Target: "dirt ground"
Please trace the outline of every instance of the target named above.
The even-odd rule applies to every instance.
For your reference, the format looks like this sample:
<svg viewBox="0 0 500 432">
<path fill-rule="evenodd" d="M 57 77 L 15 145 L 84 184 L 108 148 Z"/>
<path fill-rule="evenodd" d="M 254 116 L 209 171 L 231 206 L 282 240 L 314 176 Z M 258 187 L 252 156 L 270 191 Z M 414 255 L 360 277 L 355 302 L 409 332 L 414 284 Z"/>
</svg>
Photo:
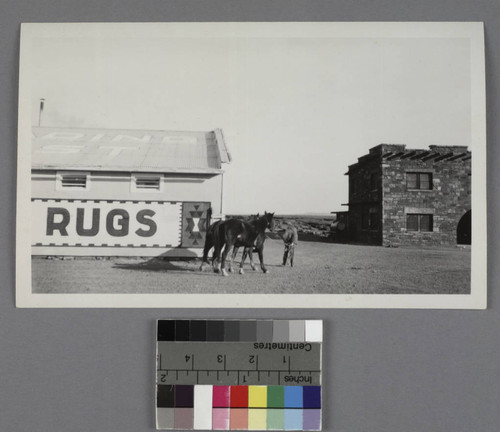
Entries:
<svg viewBox="0 0 500 432">
<path fill-rule="evenodd" d="M 252 271 L 247 262 L 244 275 L 233 273 L 226 277 L 213 273 L 208 265 L 203 273 L 199 271 L 200 260 L 184 261 L 168 261 L 152 258 L 70 259 L 54 259 L 32 258 L 32 285 L 34 293 L 290 293 L 389 294 L 470 293 L 470 248 L 430 249 L 392 248 L 301 241 L 296 249 L 294 268 L 281 266 L 283 247 L 281 240 L 266 239 L 264 255 L 269 274 L 263 274 L 260 270 Z M 254 259 L 258 264 L 258 257 L 254 253 Z M 236 260 L 239 265 L 240 254 Z"/>
</svg>

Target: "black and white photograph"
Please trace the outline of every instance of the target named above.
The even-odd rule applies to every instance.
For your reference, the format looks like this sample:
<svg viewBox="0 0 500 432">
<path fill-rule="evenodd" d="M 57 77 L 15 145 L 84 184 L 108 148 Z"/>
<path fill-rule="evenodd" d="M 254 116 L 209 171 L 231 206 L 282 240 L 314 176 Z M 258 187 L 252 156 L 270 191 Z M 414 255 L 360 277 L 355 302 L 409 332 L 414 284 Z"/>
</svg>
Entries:
<svg viewBox="0 0 500 432">
<path fill-rule="evenodd" d="M 210 307 L 401 308 L 482 309 L 486 307 L 486 140 L 484 40 L 482 23 L 224 23 L 76 24 L 23 24 L 21 30 L 17 202 L 17 307 Z"/>
</svg>

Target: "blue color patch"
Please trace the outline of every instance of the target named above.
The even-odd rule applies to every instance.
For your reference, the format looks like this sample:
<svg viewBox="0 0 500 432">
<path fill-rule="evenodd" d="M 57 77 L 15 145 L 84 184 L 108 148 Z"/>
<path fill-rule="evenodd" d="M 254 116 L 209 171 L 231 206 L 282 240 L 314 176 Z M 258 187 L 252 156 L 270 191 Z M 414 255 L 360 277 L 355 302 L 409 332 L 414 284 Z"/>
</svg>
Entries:
<svg viewBox="0 0 500 432">
<path fill-rule="evenodd" d="M 321 386 L 303 386 L 303 408 L 321 408 Z"/>
<path fill-rule="evenodd" d="M 284 391 L 284 402 L 285 408 L 303 408 L 303 386 L 285 386 Z"/>
</svg>

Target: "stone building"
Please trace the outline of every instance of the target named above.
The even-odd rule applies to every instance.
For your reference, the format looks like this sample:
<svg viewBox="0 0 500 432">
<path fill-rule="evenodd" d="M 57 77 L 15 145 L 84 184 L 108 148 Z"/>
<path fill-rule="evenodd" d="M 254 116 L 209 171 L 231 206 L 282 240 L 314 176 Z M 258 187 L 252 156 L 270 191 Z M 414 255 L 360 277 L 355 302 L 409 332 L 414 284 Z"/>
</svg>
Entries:
<svg viewBox="0 0 500 432">
<path fill-rule="evenodd" d="M 464 146 L 430 146 L 428 150 L 420 149 L 406 149 L 405 145 L 382 144 L 370 149 L 369 153 L 359 158 L 357 163 L 350 165 L 347 174 L 349 178 L 349 229 L 350 239 L 355 242 L 387 246 L 392 245 L 412 245 L 429 246 L 465 244 L 471 244 L 471 152 Z"/>
</svg>

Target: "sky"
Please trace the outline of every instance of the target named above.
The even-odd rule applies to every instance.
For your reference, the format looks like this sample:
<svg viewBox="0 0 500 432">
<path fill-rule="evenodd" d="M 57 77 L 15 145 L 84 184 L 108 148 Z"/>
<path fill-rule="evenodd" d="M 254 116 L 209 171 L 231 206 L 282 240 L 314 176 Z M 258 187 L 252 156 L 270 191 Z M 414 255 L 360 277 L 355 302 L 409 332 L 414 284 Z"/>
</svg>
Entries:
<svg viewBox="0 0 500 432">
<path fill-rule="evenodd" d="M 427 148 L 430 144 L 471 146 L 471 85 L 469 40 L 459 38 L 421 38 L 261 37 L 163 37 L 157 33 L 148 37 L 117 33 L 102 36 L 74 35 L 70 32 L 63 37 L 45 37 L 34 40 L 30 61 L 32 106 L 32 125 L 38 124 L 39 98 L 45 98 L 45 105 L 41 121 L 41 126 L 194 131 L 222 129 L 233 160 L 230 165 L 225 165 L 224 188 L 225 209 L 227 214 L 275 211 L 281 214 L 320 213 L 347 210 L 347 168 L 379 143 L 406 144 L 408 148 Z"/>
</svg>

